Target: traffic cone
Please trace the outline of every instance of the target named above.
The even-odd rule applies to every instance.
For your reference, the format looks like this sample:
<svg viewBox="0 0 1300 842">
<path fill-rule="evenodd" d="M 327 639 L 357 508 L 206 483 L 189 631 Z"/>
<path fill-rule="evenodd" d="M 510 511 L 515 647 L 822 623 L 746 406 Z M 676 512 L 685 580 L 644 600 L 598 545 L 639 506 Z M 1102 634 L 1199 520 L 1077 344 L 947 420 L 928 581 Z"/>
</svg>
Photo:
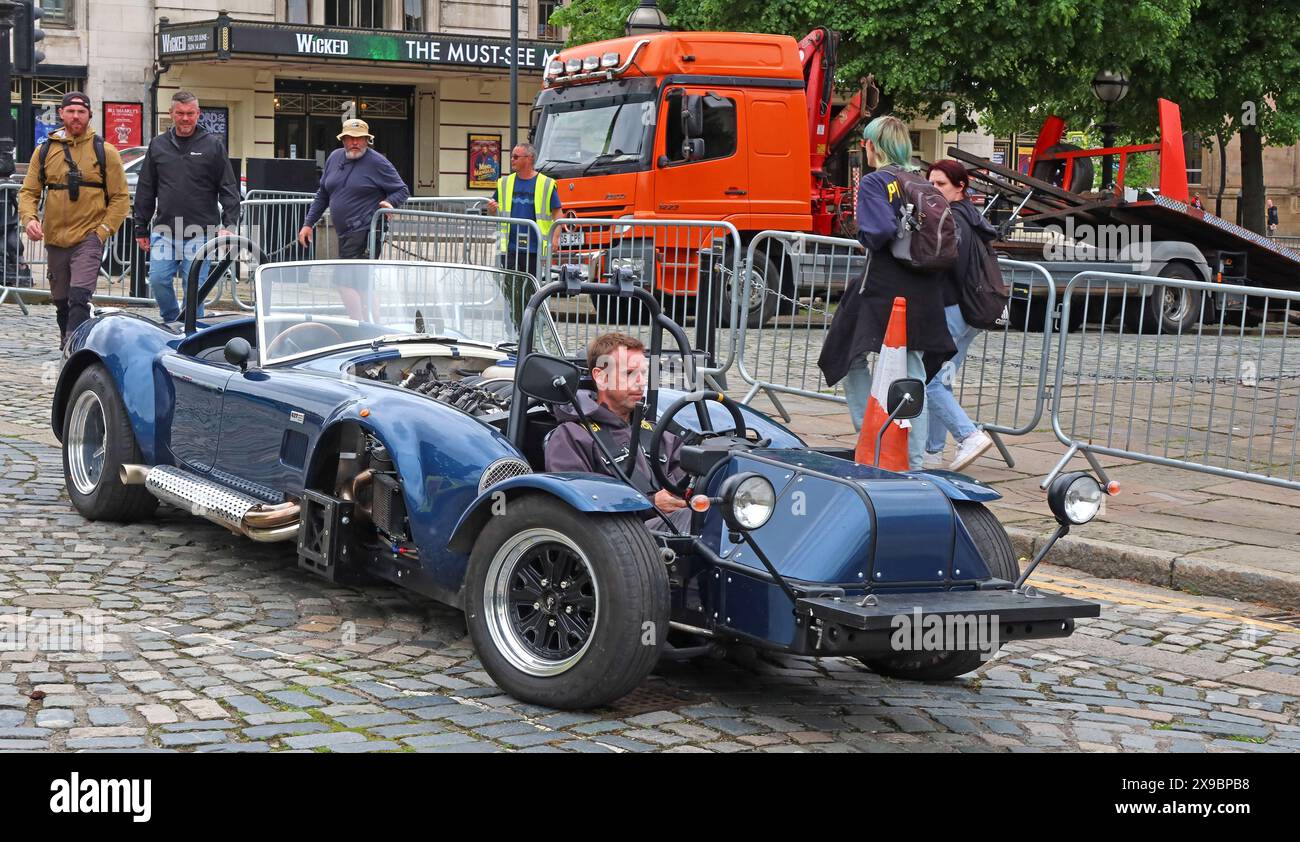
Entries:
<svg viewBox="0 0 1300 842">
<path fill-rule="evenodd" d="M 873 371 L 872 386 L 855 451 L 855 462 L 872 466 L 875 457 L 876 437 L 889 416 L 887 395 L 893 381 L 907 377 L 906 320 L 906 300 L 902 297 L 895 297 L 884 340 Z M 879 467 L 893 471 L 905 471 L 909 469 L 908 446 L 908 430 L 910 423 L 904 420 L 894 420 L 882 436 Z"/>
</svg>

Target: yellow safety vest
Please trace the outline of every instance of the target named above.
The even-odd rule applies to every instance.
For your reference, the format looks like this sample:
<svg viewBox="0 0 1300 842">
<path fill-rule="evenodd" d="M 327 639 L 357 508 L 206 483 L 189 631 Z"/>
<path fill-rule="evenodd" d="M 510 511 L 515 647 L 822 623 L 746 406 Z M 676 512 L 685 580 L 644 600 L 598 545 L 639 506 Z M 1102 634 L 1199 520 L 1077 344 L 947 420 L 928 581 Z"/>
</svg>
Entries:
<svg viewBox="0 0 1300 842">
<path fill-rule="evenodd" d="M 549 250 L 549 234 L 553 224 L 550 211 L 551 200 L 557 185 L 553 179 L 539 172 L 535 176 L 537 180 L 534 196 L 534 206 L 535 218 L 542 236 L 540 251 L 544 253 Z M 516 173 L 497 179 L 497 200 L 500 211 L 509 217 L 513 207 L 513 196 Z M 502 252 L 507 251 L 510 225 L 503 223 L 500 227 L 499 247 Z"/>
</svg>

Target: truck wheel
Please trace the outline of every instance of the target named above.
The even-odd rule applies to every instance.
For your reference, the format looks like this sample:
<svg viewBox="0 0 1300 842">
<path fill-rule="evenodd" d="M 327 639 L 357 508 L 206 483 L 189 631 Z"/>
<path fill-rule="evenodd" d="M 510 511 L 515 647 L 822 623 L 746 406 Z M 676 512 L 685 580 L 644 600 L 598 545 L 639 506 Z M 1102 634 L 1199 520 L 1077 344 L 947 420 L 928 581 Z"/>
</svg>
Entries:
<svg viewBox="0 0 1300 842">
<path fill-rule="evenodd" d="M 1209 296 L 1189 288 L 1154 286 L 1150 295 L 1143 299 L 1135 299 L 1126 309 L 1126 330 L 1135 333 L 1154 334 L 1158 331 L 1165 334 L 1178 334 L 1184 332 L 1204 317 L 1213 322 L 1213 303 Z M 1159 277 L 1183 280 L 1203 280 L 1194 269 L 1184 263 L 1168 263 L 1158 272 Z"/>
<path fill-rule="evenodd" d="M 775 313 L 779 302 L 779 290 L 774 287 L 780 283 L 781 277 L 778 267 L 770 254 L 758 254 L 751 274 L 748 298 L 740 303 L 740 318 L 751 328 L 759 328 L 765 325 Z M 734 297 L 737 292 L 730 284 L 725 284 L 719 294 L 719 325 L 731 327 Z"/>
<path fill-rule="evenodd" d="M 142 458 L 122 402 L 114 383 L 104 368 L 96 363 L 83 371 L 75 382 L 69 397 L 69 409 L 65 412 L 62 445 L 65 486 L 75 509 L 87 519 L 132 522 L 148 516 L 157 508 L 158 500 L 141 485 L 126 485 L 121 482 L 119 471 L 123 464 L 140 463 Z"/>
<path fill-rule="evenodd" d="M 946 652 L 910 652 L 879 658 L 862 658 L 862 663 L 876 673 L 896 678 L 921 681 L 939 681 L 948 680 L 977 669 L 987 656 L 979 651 L 950 651 Z M 989 509 L 980 503 L 955 500 L 953 504 L 959 518 L 972 538 L 993 577 L 1015 582 L 1019 575 L 1019 567 L 1010 539 L 1001 523 Z"/>
<path fill-rule="evenodd" d="M 502 689 L 521 701 L 564 709 L 588 708 L 612 702 L 634 689 L 655 666 L 667 635 L 669 615 L 669 591 L 666 571 L 648 531 L 636 514 L 583 514 L 548 496 L 530 495 L 509 501 L 505 513 L 491 518 L 473 546 L 467 575 L 466 616 L 469 632 L 484 668 Z"/>
</svg>

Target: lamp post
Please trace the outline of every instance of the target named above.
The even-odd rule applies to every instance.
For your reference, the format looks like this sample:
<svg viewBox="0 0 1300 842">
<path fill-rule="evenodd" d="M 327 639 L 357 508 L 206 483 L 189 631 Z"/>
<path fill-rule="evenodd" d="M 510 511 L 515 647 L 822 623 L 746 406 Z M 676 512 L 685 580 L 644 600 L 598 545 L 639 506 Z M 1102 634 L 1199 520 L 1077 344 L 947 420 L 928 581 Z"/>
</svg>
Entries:
<svg viewBox="0 0 1300 842">
<path fill-rule="evenodd" d="M 509 97 L 510 109 L 509 132 L 510 148 L 511 152 L 518 142 L 518 63 L 517 58 L 519 47 L 519 0 L 510 0 L 511 5 L 510 18 L 511 31 L 510 39 Z"/>
<path fill-rule="evenodd" d="M 629 15 L 625 23 L 625 34 L 629 36 L 651 34 L 670 30 L 669 22 L 657 5 L 656 0 L 640 0 L 639 4 Z"/>
<path fill-rule="evenodd" d="M 1129 89 L 1129 82 L 1125 74 L 1112 71 L 1102 70 L 1097 73 L 1091 83 L 1094 94 L 1105 106 L 1104 121 L 1100 127 L 1103 132 L 1103 146 L 1109 149 L 1114 143 L 1114 134 L 1118 127 L 1115 123 L 1111 122 L 1111 107 L 1125 97 Z M 1109 152 L 1103 158 L 1102 181 L 1102 190 L 1112 189 L 1113 157 Z"/>
</svg>

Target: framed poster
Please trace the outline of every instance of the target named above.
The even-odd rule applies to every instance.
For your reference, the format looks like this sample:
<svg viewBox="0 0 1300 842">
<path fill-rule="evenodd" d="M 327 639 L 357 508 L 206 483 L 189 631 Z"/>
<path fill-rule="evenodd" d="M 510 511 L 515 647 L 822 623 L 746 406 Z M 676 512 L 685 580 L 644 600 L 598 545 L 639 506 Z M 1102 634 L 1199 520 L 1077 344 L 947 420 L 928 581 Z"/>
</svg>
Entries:
<svg viewBox="0 0 1300 842">
<path fill-rule="evenodd" d="M 1023 174 L 1028 174 L 1034 150 L 1034 146 L 1017 146 L 1017 171 Z"/>
<path fill-rule="evenodd" d="M 143 145 L 143 104 L 139 102 L 103 102 L 103 138 L 119 149 Z"/>
<path fill-rule="evenodd" d="M 472 134 L 468 134 L 468 159 L 467 170 L 468 188 L 473 189 L 490 189 L 495 187 L 496 180 L 501 176 L 501 156 L 502 136 L 498 134 Z"/>
<path fill-rule="evenodd" d="M 229 127 L 229 109 L 225 107 L 215 107 L 201 106 L 198 124 L 206 130 L 218 136 L 228 151 L 230 147 L 228 133 Z"/>
<path fill-rule="evenodd" d="M 61 127 L 62 123 L 58 116 L 58 109 L 56 104 L 48 104 L 34 107 L 33 112 L 34 138 L 34 148 L 42 144 L 50 133 Z"/>
</svg>

